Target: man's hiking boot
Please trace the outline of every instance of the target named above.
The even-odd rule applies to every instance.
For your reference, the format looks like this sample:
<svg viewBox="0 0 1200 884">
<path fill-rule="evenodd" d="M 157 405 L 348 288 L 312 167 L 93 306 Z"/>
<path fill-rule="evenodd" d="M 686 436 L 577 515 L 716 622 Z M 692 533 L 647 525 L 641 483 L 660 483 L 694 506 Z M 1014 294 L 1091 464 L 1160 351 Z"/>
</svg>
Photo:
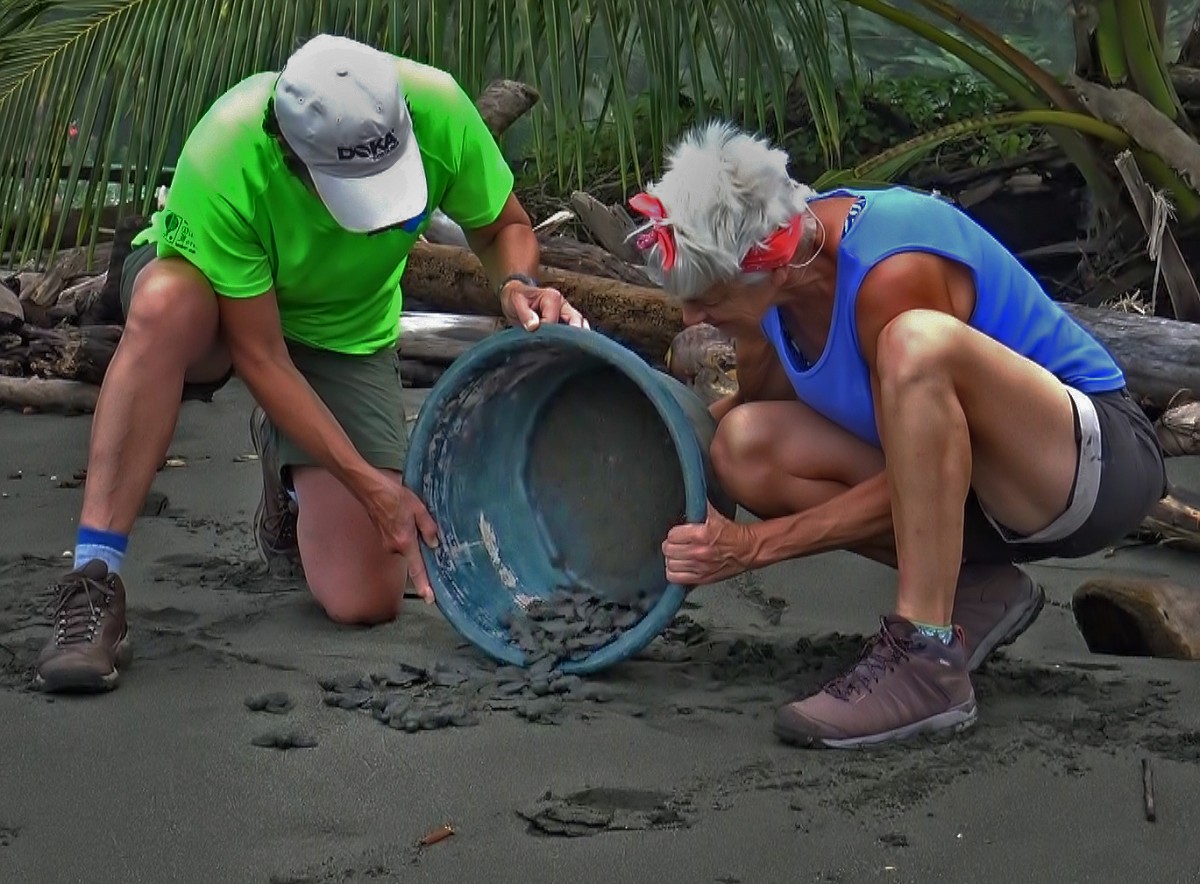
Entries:
<svg viewBox="0 0 1200 884">
<path fill-rule="evenodd" d="M 127 666 L 132 656 L 127 631 L 125 590 L 119 575 L 110 574 L 104 561 L 92 560 L 79 569 L 69 572 L 56 586 L 52 612 L 54 633 L 37 658 L 34 675 L 34 688 L 49 692 L 101 692 L 116 688 L 122 666 Z"/>
<path fill-rule="evenodd" d="M 961 567 L 951 622 L 962 628 L 965 638 L 968 671 L 975 671 L 997 648 L 1013 643 L 1038 617 L 1045 603 L 1045 591 L 1025 571 L 1014 565 L 978 565 L 966 564 Z"/>
<path fill-rule="evenodd" d="M 909 621 L 893 615 L 882 618 L 882 630 L 872 637 L 859 661 L 848 671 L 827 683 L 818 693 L 779 708 L 775 721 L 775 733 L 787 743 L 828 748 L 857 748 L 942 731 L 959 731 L 974 724 L 977 714 L 976 701 L 967 668 L 961 630 L 955 629 L 955 636 L 950 645 L 922 633 Z"/>
<path fill-rule="evenodd" d="M 251 435 L 254 449 L 260 461 L 263 478 L 263 489 L 254 519 L 255 540 L 259 553 L 271 574 L 281 576 L 303 576 L 297 536 L 297 508 L 283 484 L 273 435 L 269 431 L 267 418 L 264 411 L 256 406 L 251 415 Z"/>
</svg>

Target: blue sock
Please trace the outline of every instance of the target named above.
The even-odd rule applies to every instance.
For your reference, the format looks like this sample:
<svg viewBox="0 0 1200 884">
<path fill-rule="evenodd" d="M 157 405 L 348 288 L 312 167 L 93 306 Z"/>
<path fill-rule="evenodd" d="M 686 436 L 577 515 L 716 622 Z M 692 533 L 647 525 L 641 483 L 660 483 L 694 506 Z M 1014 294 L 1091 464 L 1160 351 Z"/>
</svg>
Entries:
<svg viewBox="0 0 1200 884">
<path fill-rule="evenodd" d="M 917 630 L 923 634 L 937 639 L 946 645 L 950 645 L 953 641 L 953 625 L 942 626 L 914 621 L 912 621 Z"/>
<path fill-rule="evenodd" d="M 77 569 L 82 567 L 90 560 L 100 560 L 105 562 L 110 573 L 119 573 L 128 544 L 128 535 L 94 529 L 82 525 L 78 528 L 73 567 Z"/>
</svg>

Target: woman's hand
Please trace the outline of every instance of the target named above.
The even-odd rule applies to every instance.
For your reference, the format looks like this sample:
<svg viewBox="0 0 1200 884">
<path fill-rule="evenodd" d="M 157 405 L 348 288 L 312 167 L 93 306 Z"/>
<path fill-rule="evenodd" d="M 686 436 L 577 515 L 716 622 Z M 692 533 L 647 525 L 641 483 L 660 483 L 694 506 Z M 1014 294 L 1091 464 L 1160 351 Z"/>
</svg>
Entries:
<svg viewBox="0 0 1200 884">
<path fill-rule="evenodd" d="M 723 516 L 709 502 L 705 523 L 679 525 L 672 528 L 661 548 L 666 560 L 666 576 L 670 582 L 688 585 L 700 585 L 718 582 L 749 570 L 755 566 L 757 544 L 749 526 L 732 521 Z"/>
</svg>

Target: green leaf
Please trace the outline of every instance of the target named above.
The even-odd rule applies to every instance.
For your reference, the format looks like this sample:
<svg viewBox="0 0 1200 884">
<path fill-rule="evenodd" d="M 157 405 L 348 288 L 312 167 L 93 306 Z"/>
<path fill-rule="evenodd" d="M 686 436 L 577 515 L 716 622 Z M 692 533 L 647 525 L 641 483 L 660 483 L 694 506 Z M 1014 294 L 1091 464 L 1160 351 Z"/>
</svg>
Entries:
<svg viewBox="0 0 1200 884">
<path fill-rule="evenodd" d="M 797 97 L 808 102 L 822 151 L 830 164 L 838 161 L 844 135 L 825 0 L 706 0 L 679 7 L 652 0 L 251 0 L 1 0 L 0 7 L 0 250 L 8 264 L 40 259 L 69 239 L 94 245 L 102 228 L 153 209 L 156 188 L 167 181 L 188 133 L 219 95 L 249 74 L 279 69 L 296 47 L 319 32 L 340 33 L 450 71 L 472 95 L 497 76 L 526 81 L 544 97 L 506 142 L 530 150 L 542 175 L 555 178 L 559 188 L 590 186 L 599 162 L 616 167 L 623 189 L 660 167 L 663 153 L 685 126 L 717 113 L 757 128 L 783 130 Z"/>
<path fill-rule="evenodd" d="M 982 131 L 1038 125 L 1053 125 L 1066 127 L 1103 139 L 1119 149 L 1130 146 L 1132 140 L 1125 132 L 1086 114 L 1053 110 L 1015 111 L 953 123 L 909 140 L 856 165 L 853 169 L 832 171 L 812 183 L 814 189 L 823 190 L 861 180 L 891 181 L 933 150 L 949 141 Z"/>
</svg>

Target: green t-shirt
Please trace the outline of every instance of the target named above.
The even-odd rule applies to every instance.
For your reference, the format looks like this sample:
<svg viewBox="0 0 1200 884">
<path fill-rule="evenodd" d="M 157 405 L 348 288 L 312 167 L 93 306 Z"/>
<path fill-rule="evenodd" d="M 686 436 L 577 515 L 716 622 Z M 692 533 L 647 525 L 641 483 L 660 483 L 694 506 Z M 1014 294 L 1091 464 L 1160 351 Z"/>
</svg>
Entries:
<svg viewBox="0 0 1200 884">
<path fill-rule="evenodd" d="M 275 288 L 285 337 L 313 347 L 353 354 L 367 354 L 396 344 L 402 300 L 400 281 L 411 248 L 428 223 L 412 233 L 394 230 L 372 236 L 341 229 L 315 194 L 285 166 L 280 148 L 263 129 L 264 114 L 278 74 L 267 72 L 248 77 L 221 96 L 192 130 L 182 150 L 165 205 L 133 243 L 156 242 L 158 257 L 182 256 L 203 272 L 219 295 L 234 298 L 254 297 Z M 428 183 L 428 212 L 437 207 L 466 229 L 494 222 L 510 194 L 515 177 L 470 98 L 448 73 L 410 60 L 397 58 L 398 72 L 408 101 Z"/>
</svg>

